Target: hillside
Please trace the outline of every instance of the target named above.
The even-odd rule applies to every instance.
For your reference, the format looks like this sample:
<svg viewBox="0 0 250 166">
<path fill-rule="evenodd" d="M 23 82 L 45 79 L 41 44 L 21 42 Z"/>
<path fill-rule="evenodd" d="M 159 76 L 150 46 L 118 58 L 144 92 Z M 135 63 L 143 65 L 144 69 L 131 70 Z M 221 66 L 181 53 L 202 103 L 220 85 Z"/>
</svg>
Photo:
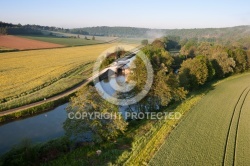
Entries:
<svg viewBox="0 0 250 166">
<path fill-rule="evenodd" d="M 150 37 L 154 38 L 159 37 L 165 35 L 173 35 L 180 36 L 183 38 L 191 38 L 195 37 L 200 38 L 204 37 L 205 38 L 231 38 L 235 37 L 240 38 L 250 34 L 250 26 L 241 26 L 225 28 L 215 28 L 193 29 L 150 29 L 146 28 L 124 27 L 109 27 L 104 26 L 100 27 L 92 27 L 84 28 L 72 29 L 69 31 L 76 33 L 80 31 L 84 31 L 89 33 L 91 35 L 97 35 L 112 36 L 129 37 L 133 36 L 142 37 Z"/>
</svg>

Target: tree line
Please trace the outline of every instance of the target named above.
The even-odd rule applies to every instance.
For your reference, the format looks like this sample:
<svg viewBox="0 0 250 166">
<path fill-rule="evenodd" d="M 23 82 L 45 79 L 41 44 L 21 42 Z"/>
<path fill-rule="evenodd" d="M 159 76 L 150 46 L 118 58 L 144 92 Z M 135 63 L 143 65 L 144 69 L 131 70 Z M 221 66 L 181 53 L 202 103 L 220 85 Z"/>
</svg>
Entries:
<svg viewBox="0 0 250 166">
<path fill-rule="evenodd" d="M 249 69 L 250 65 L 250 60 L 249 53 L 243 47 L 229 46 L 224 46 L 216 44 L 206 43 L 196 43 L 190 44 L 188 41 L 182 48 L 180 52 L 187 58 L 181 65 L 179 72 L 179 76 L 181 85 L 190 90 L 195 89 L 203 85 L 207 82 L 216 79 L 220 79 L 231 75 L 235 73 L 241 73 Z"/>
</svg>

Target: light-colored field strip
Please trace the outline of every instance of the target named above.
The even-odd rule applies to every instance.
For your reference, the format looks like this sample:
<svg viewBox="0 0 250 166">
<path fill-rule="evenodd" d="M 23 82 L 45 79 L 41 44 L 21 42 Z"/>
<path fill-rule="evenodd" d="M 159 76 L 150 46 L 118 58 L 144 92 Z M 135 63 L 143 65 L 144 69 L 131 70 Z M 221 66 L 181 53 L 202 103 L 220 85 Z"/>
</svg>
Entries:
<svg viewBox="0 0 250 166">
<path fill-rule="evenodd" d="M 237 131 L 238 131 L 237 138 L 235 156 L 235 165 L 249 165 L 250 163 L 250 94 L 248 94 L 245 101 L 243 106 L 242 109 L 241 117 L 239 123 L 239 127 Z"/>
<path fill-rule="evenodd" d="M 225 146 L 223 161 L 222 162 L 224 166 L 228 165 L 235 164 L 237 140 L 238 131 L 242 108 L 246 100 L 246 98 L 250 91 L 249 87 L 248 86 L 242 93 L 239 98 L 234 108 L 234 112 L 233 112 L 232 116 L 228 130 L 227 138 Z"/>
</svg>

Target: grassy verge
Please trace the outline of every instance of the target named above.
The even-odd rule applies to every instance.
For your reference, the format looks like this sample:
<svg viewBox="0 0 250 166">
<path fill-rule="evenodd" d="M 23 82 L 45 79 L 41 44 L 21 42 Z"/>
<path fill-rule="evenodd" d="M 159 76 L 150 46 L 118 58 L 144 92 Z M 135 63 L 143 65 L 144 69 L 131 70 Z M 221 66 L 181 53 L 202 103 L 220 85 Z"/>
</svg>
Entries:
<svg viewBox="0 0 250 166">
<path fill-rule="evenodd" d="M 160 147 L 165 140 L 166 138 L 171 132 L 178 124 L 181 121 L 177 119 L 168 119 L 164 120 L 161 120 L 154 124 L 149 132 L 148 132 L 143 136 L 141 136 L 135 139 L 136 141 L 133 143 L 132 150 L 128 155 L 129 157 L 124 163 L 124 165 L 142 165 L 147 163 L 151 159 L 154 154 Z M 183 116 L 201 99 L 204 94 L 205 93 L 203 93 L 196 95 L 192 96 L 189 98 L 175 109 L 173 111 L 175 112 L 179 112 Z"/>
<path fill-rule="evenodd" d="M 17 51 L 17 49 L 15 49 L 3 47 L 0 46 L 0 53 L 5 52 L 10 52 Z"/>
<path fill-rule="evenodd" d="M 63 137 L 58 139 L 52 140 L 46 143 L 33 145 L 30 140 L 23 140 L 22 143 L 14 147 L 12 150 L 5 154 L 1 156 L 0 161 L 0 165 L 3 166 L 7 165 L 10 166 L 17 165 L 21 166 L 32 165 L 39 165 L 39 163 L 41 163 L 46 162 L 46 161 L 55 159 L 58 155 L 62 155 L 70 150 L 70 141 L 66 138 Z"/>
</svg>

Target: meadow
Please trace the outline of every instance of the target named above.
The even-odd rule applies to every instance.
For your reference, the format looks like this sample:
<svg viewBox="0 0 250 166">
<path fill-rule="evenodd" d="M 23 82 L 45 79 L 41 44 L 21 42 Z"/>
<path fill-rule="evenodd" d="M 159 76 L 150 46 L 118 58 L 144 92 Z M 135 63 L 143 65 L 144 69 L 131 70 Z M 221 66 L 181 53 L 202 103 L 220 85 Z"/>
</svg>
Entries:
<svg viewBox="0 0 250 166">
<path fill-rule="evenodd" d="M 249 132 L 250 134 L 249 125 L 249 111 L 250 107 L 249 102 L 250 78 L 250 74 L 247 73 L 240 77 L 232 77 L 235 79 L 230 79 L 224 80 L 213 88 L 213 89 L 202 98 L 198 104 L 194 106 L 177 127 L 177 128 L 173 130 L 159 150 L 152 159 L 148 165 L 225 165 L 249 165 L 250 163 L 249 157 L 250 153 L 249 146 Z"/>
<path fill-rule="evenodd" d="M 41 50 L 36 50 L 16 52 L 1 53 L 0 70 L 0 110 L 5 110 L 23 105 L 47 98 L 64 91 L 77 84 L 85 80 L 90 76 L 91 76 L 93 63 L 102 52 L 111 47 L 118 47 L 122 45 L 118 43 L 114 43 L 110 44 L 106 44 L 65 48 L 61 48 Z M 126 46 L 121 46 L 125 49 L 126 49 Z"/>
<path fill-rule="evenodd" d="M 103 43 L 106 41 L 98 40 L 91 40 L 91 38 L 88 40 L 87 40 L 83 38 L 68 38 L 64 37 L 50 36 L 37 36 L 32 35 L 28 36 L 21 36 L 21 37 L 35 40 L 40 41 L 52 43 L 58 44 L 66 46 L 79 46 L 90 45 Z"/>
<path fill-rule="evenodd" d="M 50 31 L 42 30 L 44 31 L 40 31 L 45 35 L 48 35 L 52 33 L 54 35 L 52 36 L 62 37 L 62 36 L 66 37 L 70 37 L 74 36 L 77 37 L 78 35 L 78 34 L 68 33 L 54 31 Z M 95 36 L 95 40 L 97 40 L 107 42 L 117 39 L 118 39 L 118 37 L 106 36 Z M 86 36 L 88 39 L 92 39 L 93 36 L 89 35 L 83 35 L 79 34 L 79 36 L 80 38 L 84 39 Z"/>
</svg>

